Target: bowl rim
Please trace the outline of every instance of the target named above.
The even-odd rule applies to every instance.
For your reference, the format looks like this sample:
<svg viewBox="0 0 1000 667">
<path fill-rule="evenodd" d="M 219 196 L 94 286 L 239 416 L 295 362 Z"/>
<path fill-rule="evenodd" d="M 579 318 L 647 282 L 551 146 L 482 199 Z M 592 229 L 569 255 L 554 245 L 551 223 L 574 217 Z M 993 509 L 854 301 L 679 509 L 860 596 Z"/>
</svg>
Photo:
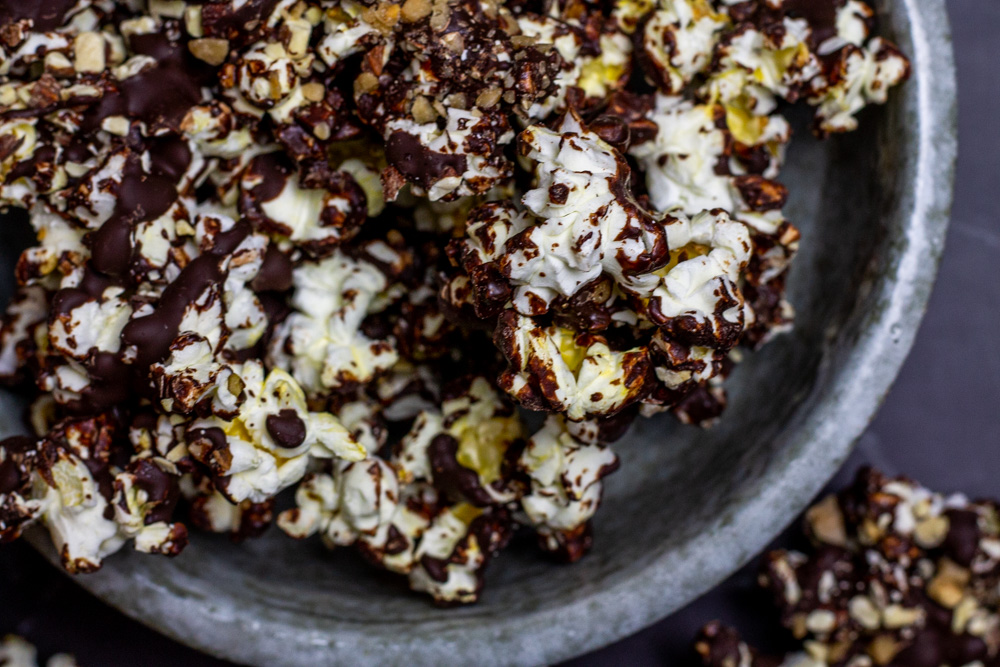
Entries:
<svg viewBox="0 0 1000 667">
<path fill-rule="evenodd" d="M 949 221 L 957 145 L 957 102 L 954 57 L 945 0 L 892 0 L 906 7 L 914 75 L 906 94 L 915 100 L 913 118 L 917 125 L 915 163 L 906 166 L 903 208 L 893 215 L 904 221 L 895 280 L 877 283 L 880 312 L 860 329 L 861 333 L 832 375 L 823 401 L 816 403 L 766 471 L 730 502 L 731 510 L 720 514 L 707 529 L 677 549 L 660 553 L 635 573 L 592 594 L 497 622 L 471 616 L 451 623 L 431 641 L 387 643 L 379 635 L 366 640 L 363 628 L 342 639 L 309 630 L 291 634 L 282 620 L 241 616 L 239 609 L 221 618 L 217 606 L 179 601 L 171 589 L 143 577 L 131 591 L 117 586 L 113 571 L 72 579 L 107 603 L 169 637 L 216 657 L 253 664 L 306 663 L 325 649 L 331 663 L 337 663 L 344 650 L 351 664 L 392 664 L 404 656 L 413 664 L 440 663 L 448 656 L 475 664 L 552 664 L 610 644 L 652 624 L 707 591 L 748 562 L 796 517 L 843 464 L 888 392 L 910 350 L 931 293 Z M 27 539 L 52 561 L 56 557 L 47 537 L 32 529 Z M 244 632 L 220 643 L 221 623 Z M 253 635 L 284 643 L 278 648 L 245 638 Z M 173 605 L 174 615 L 164 614 Z"/>
</svg>

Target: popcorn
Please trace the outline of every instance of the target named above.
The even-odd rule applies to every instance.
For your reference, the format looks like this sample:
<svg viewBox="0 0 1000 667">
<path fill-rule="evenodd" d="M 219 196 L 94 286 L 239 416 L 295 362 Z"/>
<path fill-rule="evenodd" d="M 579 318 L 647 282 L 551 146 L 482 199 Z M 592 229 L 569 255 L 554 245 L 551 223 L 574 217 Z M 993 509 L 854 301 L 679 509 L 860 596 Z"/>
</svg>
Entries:
<svg viewBox="0 0 1000 667">
<path fill-rule="evenodd" d="M 416 290 L 409 292 L 404 300 L 398 304 L 398 318 L 392 329 L 400 355 L 422 362 L 445 357 L 450 351 L 450 346 L 460 334 L 447 318 L 438 302 L 436 293 L 426 285 Z"/>
<path fill-rule="evenodd" d="M 242 539 L 259 536 L 273 521 L 294 538 L 318 534 L 330 547 L 350 547 L 443 605 L 476 601 L 486 567 L 519 523 L 537 532 L 540 550 L 569 561 L 587 552 L 604 478 L 618 463 L 608 444 L 623 436 L 634 418 L 669 411 L 683 423 L 709 425 L 726 406 L 725 379 L 743 352 L 790 328 L 794 312 L 784 290 L 800 234 L 783 211 L 789 192 L 778 180 L 791 129 L 778 102 L 801 100 L 815 107 L 817 135 L 853 129 L 857 113 L 907 77 L 909 64 L 893 45 L 872 34 L 874 12 L 860 0 L 833 3 L 649 0 L 535 5 L 478 0 L 320 3 L 300 1 L 7 3 L 0 18 L 0 208 L 19 209 L 37 238 L 17 259 L 13 296 L 0 327 L 0 379 L 29 393 L 28 420 L 37 437 L 0 442 L 0 541 L 14 540 L 29 524 L 45 524 L 71 572 L 91 572 L 129 541 L 140 551 L 176 556 L 194 528 Z M 933 593 L 950 601 L 966 574 L 943 565 Z M 971 629 L 989 626 L 979 607 L 956 603 L 958 618 Z M 518 408 L 547 412 L 546 424 L 531 437 Z M 297 483 L 296 507 L 278 514 L 274 495 Z M 988 568 L 996 548 L 989 541 L 975 561 Z M 939 536 L 940 516 L 919 537 Z"/>
<path fill-rule="evenodd" d="M 367 216 L 365 193 L 349 174 L 342 172 L 314 171 L 306 174 L 304 180 L 295 174 L 277 153 L 255 157 L 244 172 L 241 184 L 240 210 L 251 219 L 258 228 L 271 234 L 289 239 L 294 244 L 317 256 L 328 256 L 333 248 L 355 234 Z"/>
<path fill-rule="evenodd" d="M 370 452 L 378 451 L 386 443 L 388 435 L 383 416 L 380 411 L 378 404 L 360 396 L 358 400 L 351 401 L 342 405 L 336 413 L 337 418 L 358 444 Z"/>
<path fill-rule="evenodd" d="M 774 95 L 794 102 L 811 79 L 820 73 L 819 59 L 808 49 L 809 25 L 805 20 L 786 17 L 779 23 L 766 26 L 759 30 L 746 23 L 736 27 L 733 32 L 722 39 L 717 48 L 718 69 L 730 76 L 743 76 L 750 83 L 746 85 L 757 90 L 750 93 L 751 97 Z"/>
<path fill-rule="evenodd" d="M 760 217 L 743 214 L 742 219 L 752 230 L 751 240 L 753 247 L 753 253 L 743 278 L 742 289 L 747 305 L 753 313 L 752 322 L 745 332 L 745 341 L 749 346 L 760 347 L 776 335 L 789 329 L 794 316 L 794 309 L 783 296 L 788 269 L 797 251 L 800 235 L 797 229 L 775 212 L 769 212 Z"/>
<path fill-rule="evenodd" d="M 480 506 L 506 503 L 516 498 L 516 490 L 510 487 L 504 474 L 507 455 L 522 435 L 522 427 L 511 406 L 500 397 L 484 377 L 475 377 L 463 392 L 442 402 L 440 413 L 425 411 L 419 414 L 410 431 L 402 440 L 396 459 L 400 477 L 404 482 L 432 481 L 436 487 L 450 496 Z"/>
<path fill-rule="evenodd" d="M 201 247 L 207 252 L 198 258 L 208 270 L 218 274 L 219 284 L 205 284 L 205 289 L 198 294 L 199 285 L 193 285 L 196 295 L 189 303 L 173 303 L 175 293 L 164 292 L 159 309 L 146 320 L 151 330 L 159 317 L 169 318 L 177 333 L 163 351 L 149 353 L 149 357 L 159 359 L 150 365 L 150 379 L 157 388 L 163 409 L 188 415 L 198 406 L 217 398 L 216 386 L 230 381 L 233 372 L 223 358 L 226 353 L 252 347 L 263 335 L 266 324 L 263 307 L 248 286 L 262 269 L 267 241 L 265 236 L 253 234 L 245 235 L 246 227 L 225 216 L 202 215 L 197 218 L 195 237 Z M 130 323 L 123 333 L 123 339 L 134 340 L 137 354 L 148 340 L 140 320 Z M 231 253 L 219 258 L 212 253 L 239 239 Z M 212 407 L 216 412 L 228 410 L 217 403 Z M 192 277 L 197 282 L 203 278 L 196 273 Z"/>
<path fill-rule="evenodd" d="M 737 282 L 749 262 L 751 250 L 750 234 L 746 226 L 732 220 L 723 212 L 704 212 L 689 220 L 677 218 L 665 225 L 667 242 L 671 250 L 671 263 L 657 272 L 662 276 L 658 285 L 652 289 L 646 308 L 650 320 L 676 339 L 704 346 L 710 345 L 728 349 L 739 340 L 746 322 L 745 303 Z"/>
<path fill-rule="evenodd" d="M 30 119 L 9 121 L 0 123 L 0 136 L 4 137 L 0 151 L 0 176 L 6 181 L 14 167 L 18 164 L 31 158 L 38 144 L 36 125 L 37 123 Z"/>
<path fill-rule="evenodd" d="M 298 72 L 304 67 L 295 61 L 281 43 L 258 43 L 243 53 L 239 65 L 236 69 L 236 81 L 239 91 L 245 99 L 256 106 L 267 109 L 280 105 L 299 85 Z M 307 64 L 304 68 L 308 72 Z"/>
<path fill-rule="evenodd" d="M 511 536 L 509 519 L 503 510 L 482 510 L 467 504 L 460 504 L 446 509 L 434 519 L 424 532 L 414 557 L 418 564 L 409 574 L 410 588 L 431 594 L 438 603 L 449 604 L 475 602 L 483 586 L 483 573 L 493 556 L 506 545 Z"/>
<path fill-rule="evenodd" d="M 720 100 L 736 113 L 761 117 L 769 115 L 774 109 L 774 95 L 793 102 L 805 95 L 816 110 L 816 129 L 819 134 L 852 130 L 857 126 L 853 115 L 869 103 L 885 103 L 887 89 L 904 81 L 909 75 L 909 65 L 894 46 L 879 38 L 867 40 L 872 12 L 868 6 L 856 0 L 850 0 L 825 12 L 802 11 L 795 3 L 782 7 L 783 16 L 768 18 L 751 14 L 717 43 L 712 72 L 701 94 L 706 97 Z"/>
<path fill-rule="evenodd" d="M 416 365 L 401 359 L 387 373 L 376 380 L 375 392 L 379 401 L 383 416 L 390 421 L 405 421 L 416 417 L 420 412 L 437 406 L 440 393 L 440 380 L 426 365 Z"/>
<path fill-rule="evenodd" d="M 388 463 L 380 459 L 366 459 L 336 466 L 332 475 L 309 475 L 298 488 L 296 495 L 296 508 L 282 513 L 278 518 L 278 526 L 292 537 L 303 538 L 320 531 L 325 542 L 332 546 L 348 546 L 362 540 L 365 552 L 379 562 L 386 557 L 387 550 L 396 555 L 400 552 L 395 544 L 400 538 L 392 522 L 400 508 L 400 490 L 395 469 Z M 387 545 L 391 538 L 395 543 L 391 546 Z"/>
<path fill-rule="evenodd" d="M 171 465 L 181 471 L 188 471 L 193 467 L 183 436 L 186 418 L 176 414 L 161 414 L 151 411 L 145 411 L 135 415 L 129 427 L 128 438 L 139 458 L 155 458 L 170 464 L 162 466 L 169 470 Z"/>
<path fill-rule="evenodd" d="M 633 146 L 630 151 L 644 169 L 651 203 L 657 210 L 666 211 L 678 209 L 687 215 L 717 208 L 732 211 L 736 202 L 727 177 L 717 174 L 716 168 L 720 161 L 725 160 L 728 144 L 725 132 L 717 127 L 716 108 L 694 104 L 677 97 L 656 96 L 656 109 L 649 115 L 658 130 L 654 140 Z"/>
<path fill-rule="evenodd" d="M 527 228 L 509 241 L 500 265 L 514 286 L 513 302 L 519 313 L 527 315 L 543 313 L 557 296 L 571 297 L 584 285 L 606 272 L 620 282 L 625 282 L 628 276 L 646 271 L 661 261 L 666 250 L 662 227 L 631 198 L 627 186 L 629 168 L 621 155 L 594 133 L 584 129 L 579 118 L 571 113 L 564 118 L 559 133 L 533 126 L 520 136 L 521 152 L 539 165 L 537 172 L 538 186 L 523 196 L 524 206 L 541 221 Z"/>
<path fill-rule="evenodd" d="M 833 65 L 825 76 L 827 86 L 817 85 L 818 91 L 810 98 L 809 103 L 817 106 L 816 115 L 817 127 L 822 132 L 842 132 L 857 129 L 855 114 L 869 104 L 884 104 L 887 100 L 888 90 L 907 79 L 910 73 L 909 63 L 894 46 L 877 37 L 863 48 L 849 44 L 839 50 Z"/>
<path fill-rule="evenodd" d="M 194 141 L 199 151 L 205 156 L 227 159 L 237 158 L 246 152 L 259 150 L 254 140 L 253 134 L 249 126 L 227 103 L 216 101 L 210 103 L 192 107 L 186 114 L 180 128 L 190 140 Z"/>
<path fill-rule="evenodd" d="M 395 465 L 378 457 L 373 457 L 356 462 L 335 464 L 330 473 L 316 473 L 308 475 L 299 486 L 296 495 L 296 507 L 279 515 L 278 526 L 293 538 L 302 539 L 319 532 L 328 547 L 357 545 L 368 559 L 394 572 L 406 574 L 414 565 L 414 551 L 422 531 L 429 523 L 431 508 L 437 504 L 437 495 L 432 486 L 420 484 L 405 486 L 399 481 Z"/>
<path fill-rule="evenodd" d="M 120 333 L 132 315 L 132 309 L 128 303 L 121 298 L 124 292 L 122 288 L 113 286 L 107 288 L 94 300 L 89 300 L 73 308 L 64 299 L 59 302 L 49 327 L 49 341 L 55 350 L 73 359 L 82 360 L 94 351 L 98 352 L 117 353 L 121 347 Z"/>
<path fill-rule="evenodd" d="M 658 7 L 647 21 L 643 30 L 642 41 L 644 54 L 650 65 L 647 72 L 664 93 L 670 95 L 680 94 L 696 75 L 704 71 L 709 65 L 718 33 L 727 27 L 729 23 L 726 16 L 715 12 L 707 0 L 661 0 Z"/>
<path fill-rule="evenodd" d="M 503 352 L 510 365 L 499 380 L 499 385 L 522 405 L 530 409 L 564 412 L 570 420 L 580 420 L 586 417 L 613 415 L 641 397 L 647 388 L 650 366 L 648 351 L 640 348 L 614 352 L 602 337 L 591 334 L 577 335 L 571 331 L 555 326 L 541 327 L 530 318 L 506 310 L 501 316 L 496 331 L 496 342 Z"/>
<path fill-rule="evenodd" d="M 216 488 L 234 504 L 249 500 L 259 504 L 303 477 L 310 457 L 327 458 L 335 456 L 355 461 L 363 458 L 366 452 L 350 435 L 332 414 L 309 412 L 304 392 L 288 373 L 276 368 L 266 374 L 260 363 L 253 361 L 234 367 L 234 380 L 222 388 L 238 406 L 234 417 L 230 419 L 216 416 L 194 420 L 188 425 L 185 436 L 191 456 L 211 470 Z"/>
<path fill-rule="evenodd" d="M 189 520 L 192 525 L 207 532 L 228 534 L 232 542 L 236 543 L 262 535 L 271 524 L 274 518 L 274 499 L 269 499 L 260 503 L 253 503 L 249 499 L 233 505 L 222 493 L 217 491 L 209 478 L 196 474 L 186 476 L 181 479 L 181 489 L 189 504 Z"/>
<path fill-rule="evenodd" d="M 337 11 L 327 12 L 324 17 L 324 36 L 317 48 L 318 55 L 331 67 L 346 58 L 362 51 L 377 40 L 381 33 L 364 19 L 364 7 L 361 3 L 345 0 Z"/>
<path fill-rule="evenodd" d="M 313 475 L 305 480 L 296 493 L 297 507 L 282 513 L 277 524 L 291 536 L 301 539 L 320 531 L 325 542 L 332 547 L 356 544 L 367 558 L 394 572 L 408 575 L 412 589 L 431 594 L 438 603 L 474 602 L 481 590 L 483 571 L 495 553 L 505 545 L 510 536 L 510 520 L 504 510 L 482 509 L 463 503 L 437 510 L 437 496 L 432 487 L 421 484 L 400 487 L 393 466 L 380 458 L 339 465 L 331 475 Z"/>
<path fill-rule="evenodd" d="M 3 325 L 0 329 L 0 378 L 9 381 L 16 378 L 31 358 L 36 339 L 35 332 L 39 327 L 43 327 L 48 314 L 48 300 L 44 289 L 39 286 L 30 286 L 19 289 L 8 305 Z"/>
<path fill-rule="evenodd" d="M 411 20 L 390 11 L 375 23 L 381 23 L 382 42 L 368 52 L 372 54 L 354 82 L 355 98 L 362 120 L 376 128 L 385 141 L 389 168 L 382 174 L 388 200 L 394 200 L 405 183 L 410 183 L 416 193 L 437 200 L 483 193 L 511 176 L 511 165 L 503 154 L 503 147 L 515 138 L 508 121 L 509 112 L 525 113 L 534 103 L 554 91 L 556 75 L 562 64 L 557 53 L 541 49 L 529 41 L 513 39 L 517 27 L 509 13 L 500 13 L 476 0 L 464 0 L 431 12 L 429 17 Z"/>
<path fill-rule="evenodd" d="M 465 228 L 465 238 L 451 242 L 449 251 L 461 265 L 471 284 L 471 295 L 476 314 L 483 318 L 494 316 L 510 297 L 511 289 L 497 262 L 503 257 L 508 242 L 532 225 L 531 216 L 527 211 L 518 212 L 511 202 L 490 202 L 478 207 L 469 213 Z"/>
<path fill-rule="evenodd" d="M 665 334 L 660 330 L 653 337 L 650 344 L 650 350 L 654 366 L 653 370 L 659 386 L 652 395 L 644 399 L 644 403 L 651 405 L 661 404 L 682 398 L 684 393 L 698 385 L 702 385 L 722 372 L 723 356 L 717 348 L 694 345 L 686 345 Z M 663 393 L 664 388 L 668 393 Z"/>
<path fill-rule="evenodd" d="M 688 215 L 719 208 L 732 212 L 757 211 L 762 203 L 747 194 L 750 183 L 772 186 L 771 182 L 757 175 L 743 175 L 749 167 L 769 178 L 776 176 L 781 163 L 783 147 L 791 135 L 787 121 L 779 117 L 763 117 L 751 124 L 739 112 L 723 106 L 697 105 L 682 98 L 657 95 L 654 107 L 646 115 L 658 130 L 651 141 L 633 143 L 629 153 L 637 159 L 645 172 L 651 202 L 656 209 L 668 212 L 677 210 Z"/>
<path fill-rule="evenodd" d="M 406 119 L 390 121 L 387 125 L 386 156 L 392 166 L 385 178 L 388 184 L 404 178 L 412 183 L 414 194 L 427 196 L 430 201 L 482 194 L 510 176 L 512 167 L 494 150 L 493 146 L 509 142 L 514 138 L 505 120 L 501 120 L 494 114 L 485 114 L 477 109 L 470 111 L 448 108 L 443 129 L 435 123 L 416 124 Z M 396 198 L 390 189 L 388 199 Z"/>
<path fill-rule="evenodd" d="M 630 39 L 612 24 L 604 24 L 600 35 L 596 40 L 589 37 L 588 17 L 566 16 L 557 19 L 552 16 L 525 14 L 517 17 L 518 28 L 523 36 L 532 38 L 539 44 L 552 44 L 562 60 L 561 71 L 555 78 L 556 92 L 533 105 L 526 113 L 530 119 L 543 119 L 555 112 L 564 112 L 571 96 L 575 107 L 597 104 L 610 93 L 624 86 L 630 73 L 632 45 Z"/>
<path fill-rule="evenodd" d="M 179 495 L 177 468 L 167 460 L 161 459 L 137 458 L 130 463 L 124 472 L 115 475 L 113 503 L 116 521 L 127 538 L 135 539 L 136 550 L 144 552 L 175 556 L 186 546 L 188 537 L 187 528 L 182 524 L 169 522 Z"/>
<path fill-rule="evenodd" d="M 389 285 L 385 275 L 371 263 L 352 259 L 338 251 L 329 257 L 319 262 L 304 263 L 293 271 L 294 295 L 290 304 L 296 309 L 277 329 L 270 348 L 270 361 L 278 367 L 288 369 L 307 392 L 312 393 L 333 389 L 347 388 L 371 381 L 379 372 L 387 370 L 397 361 L 398 355 L 391 340 L 372 341 L 359 329 L 376 296 Z"/>
<path fill-rule="evenodd" d="M 95 571 L 101 567 L 103 559 L 119 550 L 128 538 L 113 519 L 110 458 L 114 427 L 109 417 L 103 416 L 98 418 L 64 421 L 54 427 L 39 446 L 38 473 L 31 496 L 41 505 L 41 521 L 46 525 L 65 569 L 72 573 Z"/>
<path fill-rule="evenodd" d="M 539 536 L 541 545 L 548 551 L 559 554 L 567 561 L 578 560 L 590 546 L 589 521 L 599 506 L 602 493 L 602 478 L 618 468 L 618 457 L 603 445 L 582 443 L 567 431 L 567 424 L 558 417 L 549 417 L 542 429 L 531 437 L 517 465 L 530 478 L 530 489 L 521 500 L 521 505 Z"/>
</svg>

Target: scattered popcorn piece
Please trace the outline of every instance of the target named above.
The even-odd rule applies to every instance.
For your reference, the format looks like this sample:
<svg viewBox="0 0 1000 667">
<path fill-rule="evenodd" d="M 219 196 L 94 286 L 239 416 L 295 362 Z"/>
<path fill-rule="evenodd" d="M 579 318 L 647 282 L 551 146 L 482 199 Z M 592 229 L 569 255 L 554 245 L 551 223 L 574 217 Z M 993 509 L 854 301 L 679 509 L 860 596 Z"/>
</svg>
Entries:
<svg viewBox="0 0 1000 667">
<path fill-rule="evenodd" d="M 705 627 L 695 645 L 706 666 L 735 664 L 825 667 L 836 665 L 959 665 L 994 664 L 1000 654 L 1000 611 L 996 594 L 1000 565 L 1000 523 L 995 500 L 971 501 L 964 496 L 935 493 L 904 477 L 890 478 L 870 468 L 860 469 L 853 484 L 836 494 L 824 498 L 805 513 L 804 529 L 813 546 L 806 552 L 778 550 L 764 556 L 760 582 L 771 593 L 784 625 L 801 644 L 801 651 L 781 659 L 763 657 L 739 639 L 737 633 L 714 622 Z"/>
<path fill-rule="evenodd" d="M 4 667 L 38 667 L 36 648 L 23 638 L 13 635 L 7 635 L 0 640 L 0 664 Z M 55 654 L 45 663 L 46 667 L 77 667 L 77 663 L 74 657 L 68 654 Z"/>
</svg>

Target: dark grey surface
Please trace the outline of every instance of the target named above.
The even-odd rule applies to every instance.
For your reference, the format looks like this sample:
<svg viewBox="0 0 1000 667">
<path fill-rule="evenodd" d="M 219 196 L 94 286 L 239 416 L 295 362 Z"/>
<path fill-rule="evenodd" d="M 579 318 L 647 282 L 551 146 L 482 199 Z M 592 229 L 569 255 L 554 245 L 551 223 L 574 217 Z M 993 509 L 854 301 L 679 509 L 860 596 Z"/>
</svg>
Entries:
<svg viewBox="0 0 1000 667">
<path fill-rule="evenodd" d="M 976 494 L 1000 495 L 1000 349 L 993 340 L 1000 330 L 1000 266 L 994 259 L 1000 251 L 1000 156 L 1000 126 L 995 119 L 1000 82 L 996 70 L 1000 41 L 994 36 L 1000 29 L 1000 4 L 993 0 L 954 0 L 950 3 L 959 69 L 961 147 L 954 219 L 942 268 L 929 313 L 911 357 L 878 419 L 864 437 L 858 452 L 847 468 L 851 470 L 863 461 L 871 461 L 891 471 L 904 471 L 943 489 L 960 489 Z M 61 649 L 75 652 L 84 665 L 114 664 L 134 660 L 146 665 L 222 665 L 169 642 L 96 602 L 22 546 L 0 548 L 0 632 L 16 630 L 39 644 L 44 655 Z M 754 589 L 752 571 L 742 571 L 714 592 L 655 626 L 609 648 L 573 662 L 578 665 L 613 664 L 679 664 L 696 629 L 711 617 L 730 620 L 767 643 L 779 642 L 782 635 L 767 632 L 763 602 Z"/>
</svg>

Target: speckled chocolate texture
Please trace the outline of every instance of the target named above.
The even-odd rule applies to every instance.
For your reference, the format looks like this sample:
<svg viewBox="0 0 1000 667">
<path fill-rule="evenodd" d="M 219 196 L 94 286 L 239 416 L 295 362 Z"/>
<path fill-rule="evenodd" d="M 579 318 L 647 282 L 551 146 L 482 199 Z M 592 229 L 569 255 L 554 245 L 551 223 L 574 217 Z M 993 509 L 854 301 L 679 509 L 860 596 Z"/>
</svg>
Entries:
<svg viewBox="0 0 1000 667">
<path fill-rule="evenodd" d="M 0 328 L 0 378 L 31 396 L 31 437 L 0 442 L 0 540 L 12 540 L 35 521 L 46 525 L 68 571 L 90 572 L 129 542 L 139 551 L 177 556 L 196 528 L 228 534 L 236 541 L 260 535 L 273 522 L 295 538 L 318 534 L 330 547 L 354 546 L 368 559 L 444 604 L 473 602 L 481 592 L 484 569 L 519 527 L 534 533 L 541 551 L 566 562 L 582 558 L 595 538 L 590 521 L 600 504 L 604 478 L 620 465 L 610 446 L 634 418 L 669 411 L 684 423 L 709 426 L 726 407 L 724 380 L 744 352 L 791 328 L 793 313 L 783 293 L 800 234 L 782 212 L 789 192 L 778 180 L 790 129 L 778 104 L 802 101 L 813 107 L 819 136 L 855 129 L 857 112 L 909 76 L 909 64 L 894 46 L 875 36 L 871 9 L 856 0 L 823 3 L 692 0 L 588 2 L 229 0 L 124 3 L 105 0 L 0 1 L 0 207 L 25 210 L 38 239 L 14 267 L 18 288 Z M 274 497 L 294 486 L 295 508 L 278 513 Z M 547 414 L 534 433 L 521 418 L 523 409 Z"/>
</svg>

